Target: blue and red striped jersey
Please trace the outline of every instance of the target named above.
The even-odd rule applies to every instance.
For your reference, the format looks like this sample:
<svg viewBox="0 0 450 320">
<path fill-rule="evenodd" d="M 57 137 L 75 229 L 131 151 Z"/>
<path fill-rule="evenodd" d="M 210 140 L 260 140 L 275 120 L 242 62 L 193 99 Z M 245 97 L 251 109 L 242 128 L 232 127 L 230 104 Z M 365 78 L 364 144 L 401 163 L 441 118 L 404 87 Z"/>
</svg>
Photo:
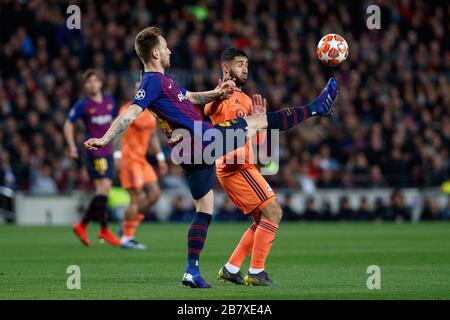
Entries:
<svg viewBox="0 0 450 320">
<path fill-rule="evenodd" d="M 193 134 L 195 122 L 202 128 L 201 132 L 205 132 L 207 129 L 212 128 L 212 124 L 202 121 L 201 117 L 196 111 L 194 106 L 186 97 L 186 89 L 180 88 L 176 82 L 168 75 L 158 72 L 143 72 L 141 85 L 132 102 L 132 104 L 138 105 L 144 109 L 148 109 L 153 113 L 160 124 L 163 131 L 169 140 L 169 145 L 171 145 L 172 134 L 174 130 L 183 128 Z"/>
</svg>

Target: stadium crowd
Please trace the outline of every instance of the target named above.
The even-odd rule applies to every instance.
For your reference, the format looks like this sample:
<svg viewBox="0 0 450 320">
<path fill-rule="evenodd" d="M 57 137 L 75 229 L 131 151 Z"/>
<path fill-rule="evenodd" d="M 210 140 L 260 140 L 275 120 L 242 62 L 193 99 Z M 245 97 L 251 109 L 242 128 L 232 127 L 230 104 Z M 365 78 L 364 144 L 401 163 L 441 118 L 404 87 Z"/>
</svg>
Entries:
<svg viewBox="0 0 450 320">
<path fill-rule="evenodd" d="M 270 110 L 301 104 L 314 99 L 332 73 L 338 80 L 340 90 L 336 115 L 330 118 L 310 119 L 296 129 L 280 135 L 280 161 L 279 174 L 266 177 L 274 188 L 300 189 L 311 194 L 316 188 L 385 187 L 419 187 L 438 186 L 450 178 L 449 148 L 450 144 L 450 7 L 444 2 L 413 0 L 381 3 L 381 30 L 369 30 L 366 26 L 366 1 L 261 1 L 257 0 L 145 1 L 80 1 L 82 30 L 69 30 L 66 26 L 67 15 L 65 2 L 36 0 L 24 1 L 0 0 L 0 139 L 0 184 L 14 189 L 42 193 L 88 190 L 91 186 L 82 163 L 73 161 L 69 157 L 62 133 L 62 126 L 72 104 L 83 95 L 80 79 L 84 70 L 92 66 L 104 73 L 104 91 L 112 94 L 121 105 L 133 97 L 132 84 L 138 78 L 141 65 L 134 51 L 134 38 L 138 31 L 149 25 L 159 25 L 164 32 L 172 52 L 170 72 L 180 84 L 193 91 L 212 89 L 221 75 L 219 58 L 222 50 L 231 45 L 246 51 L 250 59 L 250 75 L 245 90 L 250 94 L 259 92 L 267 99 Z M 347 41 L 350 48 L 349 60 L 336 69 L 321 65 L 315 55 L 317 43 L 323 34 L 340 33 Z M 172 164 L 168 176 L 162 178 L 163 187 L 182 184 L 181 170 Z M 82 130 L 78 130 L 77 142 L 83 142 Z"/>
</svg>

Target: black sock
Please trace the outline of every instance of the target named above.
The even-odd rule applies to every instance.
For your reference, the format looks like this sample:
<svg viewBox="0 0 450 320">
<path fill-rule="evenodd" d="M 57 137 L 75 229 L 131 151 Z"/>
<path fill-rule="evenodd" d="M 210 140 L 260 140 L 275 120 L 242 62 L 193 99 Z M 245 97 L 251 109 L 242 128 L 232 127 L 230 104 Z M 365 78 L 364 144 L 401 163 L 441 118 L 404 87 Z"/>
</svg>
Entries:
<svg viewBox="0 0 450 320">
<path fill-rule="evenodd" d="M 286 108 L 278 111 L 272 112 L 267 112 L 268 129 L 272 129 L 287 130 L 297 125 L 308 118 L 319 114 L 320 103 L 320 99 L 317 98 L 312 102 L 305 106 Z"/>
<path fill-rule="evenodd" d="M 100 224 L 102 229 L 107 227 L 107 196 L 101 195 L 96 195 L 92 200 L 86 213 L 84 217 L 83 218 L 82 222 L 86 224 L 90 221 L 92 220 L 99 221 Z"/>
</svg>

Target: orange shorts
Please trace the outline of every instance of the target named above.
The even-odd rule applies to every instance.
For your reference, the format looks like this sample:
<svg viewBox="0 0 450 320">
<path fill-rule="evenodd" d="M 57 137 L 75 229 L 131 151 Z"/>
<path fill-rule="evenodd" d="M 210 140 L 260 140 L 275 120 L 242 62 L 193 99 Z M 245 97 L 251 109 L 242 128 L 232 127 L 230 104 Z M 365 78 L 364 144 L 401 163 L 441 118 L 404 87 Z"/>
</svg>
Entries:
<svg viewBox="0 0 450 320">
<path fill-rule="evenodd" d="M 270 186 L 261 174 L 256 168 L 248 168 L 246 169 L 240 170 L 230 175 L 224 176 L 217 175 L 217 178 L 230 199 L 234 204 L 246 214 L 250 214 L 255 215 L 259 214 L 262 209 L 276 199 L 276 195 L 275 194 Z"/>
<path fill-rule="evenodd" d="M 121 185 L 124 189 L 142 189 L 144 185 L 151 183 L 156 182 L 158 179 L 157 175 L 153 168 L 146 160 L 138 161 L 123 159 L 121 167 L 119 171 L 119 177 Z"/>
</svg>

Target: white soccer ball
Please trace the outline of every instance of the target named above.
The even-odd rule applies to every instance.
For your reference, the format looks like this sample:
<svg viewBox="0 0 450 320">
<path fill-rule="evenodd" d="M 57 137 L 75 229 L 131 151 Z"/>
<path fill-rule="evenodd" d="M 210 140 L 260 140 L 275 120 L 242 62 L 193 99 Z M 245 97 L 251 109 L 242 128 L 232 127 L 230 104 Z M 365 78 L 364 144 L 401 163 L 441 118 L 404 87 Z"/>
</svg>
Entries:
<svg viewBox="0 0 450 320">
<path fill-rule="evenodd" d="M 338 65 L 347 59 L 349 52 L 349 48 L 347 43 L 343 37 L 339 35 L 335 34 L 326 34 L 319 42 L 317 48 L 317 56 L 320 61 L 326 65 L 331 66 L 336 66 Z"/>
</svg>

